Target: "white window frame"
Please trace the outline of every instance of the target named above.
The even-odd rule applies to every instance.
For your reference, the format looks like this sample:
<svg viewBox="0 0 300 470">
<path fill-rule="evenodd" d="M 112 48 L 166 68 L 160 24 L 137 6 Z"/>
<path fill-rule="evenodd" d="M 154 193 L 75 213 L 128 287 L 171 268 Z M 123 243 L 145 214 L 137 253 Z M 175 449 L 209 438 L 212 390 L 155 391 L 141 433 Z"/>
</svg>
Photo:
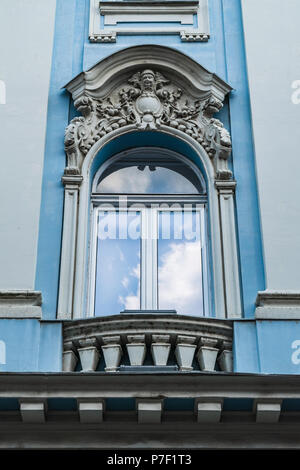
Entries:
<svg viewBox="0 0 300 470">
<path fill-rule="evenodd" d="M 187 205 L 189 210 L 194 211 L 200 214 L 200 236 L 202 272 L 203 305 L 204 317 L 210 316 L 210 299 L 208 259 L 207 212 L 207 197 L 201 195 L 197 196 L 181 195 L 176 196 L 160 195 L 151 195 L 109 196 L 92 193 L 91 199 L 92 223 L 91 231 L 89 281 L 88 298 L 88 317 L 95 317 L 95 301 L 97 258 L 98 215 L 100 211 L 128 211 L 141 212 L 141 238 L 140 309 L 154 311 L 159 310 L 158 273 L 158 220 L 159 212 L 164 211 L 182 211 L 184 206 Z M 125 202 L 126 207 L 122 206 Z"/>
</svg>

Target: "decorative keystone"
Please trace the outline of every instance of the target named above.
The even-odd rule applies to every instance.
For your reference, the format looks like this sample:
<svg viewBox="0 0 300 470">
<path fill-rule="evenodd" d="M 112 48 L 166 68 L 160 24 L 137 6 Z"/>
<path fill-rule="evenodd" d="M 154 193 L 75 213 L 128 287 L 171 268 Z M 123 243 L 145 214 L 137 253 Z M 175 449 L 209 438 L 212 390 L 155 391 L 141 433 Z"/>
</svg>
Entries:
<svg viewBox="0 0 300 470">
<path fill-rule="evenodd" d="M 126 345 L 129 357 L 131 367 L 132 366 L 142 366 L 145 358 L 146 354 L 145 335 L 129 335 L 128 337 L 127 335 L 128 344 Z"/>
<path fill-rule="evenodd" d="M 80 346 L 77 350 L 79 355 L 82 367 L 82 372 L 93 372 L 96 370 L 99 360 L 99 356 L 100 358 L 99 352 L 97 348 L 97 342 L 96 338 L 91 338 L 79 341 Z"/>
<path fill-rule="evenodd" d="M 170 351 L 171 346 L 169 342 L 170 338 L 170 335 L 152 335 L 152 341 L 151 350 L 153 359 L 155 366 L 163 366 L 167 365 L 167 363 Z"/>
<path fill-rule="evenodd" d="M 197 337 L 189 336 L 184 336 L 178 335 L 177 339 L 177 343 L 175 351 L 175 356 L 181 371 L 186 371 L 193 370 L 192 365 L 196 348 L 195 342 Z"/>
<path fill-rule="evenodd" d="M 215 370 L 216 361 L 219 350 L 215 347 L 217 344 L 218 340 L 213 338 L 201 337 L 200 344 L 201 345 L 198 351 L 197 357 L 201 371 L 210 372 Z"/>
<path fill-rule="evenodd" d="M 222 409 L 223 405 L 223 399 L 210 399 L 212 400 L 196 399 L 195 402 L 195 409 L 197 417 L 197 423 L 218 423 L 221 418 Z"/>
<path fill-rule="evenodd" d="M 256 414 L 256 422 L 259 423 L 269 424 L 278 422 L 280 416 L 281 410 L 282 400 L 278 400 L 262 401 L 258 400 L 254 403 L 254 407 Z"/>
<path fill-rule="evenodd" d="M 102 349 L 106 365 L 105 370 L 107 372 L 116 372 L 121 360 L 122 353 L 122 349 L 120 345 L 120 336 L 104 336 L 102 338 L 103 344 Z"/>
<path fill-rule="evenodd" d="M 163 404 L 163 399 L 139 399 L 137 402 L 138 424 L 153 424 L 160 423 L 161 419 Z"/>
<path fill-rule="evenodd" d="M 232 343 L 224 340 L 222 345 L 223 349 L 221 353 L 218 358 L 218 363 L 222 372 L 232 372 L 233 370 L 233 360 L 232 347 Z"/>
<path fill-rule="evenodd" d="M 103 421 L 103 415 L 105 403 L 104 400 L 90 399 L 92 400 L 84 399 L 78 399 L 78 410 L 81 423 L 99 423 Z"/>
</svg>

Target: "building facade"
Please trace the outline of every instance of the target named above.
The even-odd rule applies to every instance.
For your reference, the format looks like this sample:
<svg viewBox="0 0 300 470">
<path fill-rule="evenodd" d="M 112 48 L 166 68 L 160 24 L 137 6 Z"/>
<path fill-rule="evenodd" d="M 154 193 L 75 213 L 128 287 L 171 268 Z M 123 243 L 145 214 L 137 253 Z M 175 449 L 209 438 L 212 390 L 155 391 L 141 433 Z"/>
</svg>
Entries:
<svg viewBox="0 0 300 470">
<path fill-rule="evenodd" d="M 13 0 L 1 2 L 1 33 L 4 47 L 0 80 L 2 180 L 1 188 L 0 343 L 0 447 L 59 448 L 299 448 L 297 433 L 300 417 L 300 371 L 299 208 L 298 183 L 299 51 L 296 21 L 300 8 L 298 0 L 215 0 L 50 0 L 46 2 Z"/>
</svg>

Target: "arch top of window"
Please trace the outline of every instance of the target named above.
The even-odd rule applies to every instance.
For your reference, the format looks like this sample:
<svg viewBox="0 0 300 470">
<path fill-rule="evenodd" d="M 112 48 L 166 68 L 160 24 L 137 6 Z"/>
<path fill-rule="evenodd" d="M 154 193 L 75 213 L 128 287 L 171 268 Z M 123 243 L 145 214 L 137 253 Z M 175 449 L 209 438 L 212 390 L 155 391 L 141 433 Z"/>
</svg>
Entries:
<svg viewBox="0 0 300 470">
<path fill-rule="evenodd" d="M 106 163 L 105 168 L 101 168 L 95 176 L 93 188 L 93 193 L 102 194 L 181 194 L 202 195 L 206 194 L 205 182 L 203 176 L 198 168 L 191 162 L 187 158 L 173 152 L 166 152 L 165 150 L 140 148 L 129 151 L 123 152 L 110 159 Z"/>
</svg>

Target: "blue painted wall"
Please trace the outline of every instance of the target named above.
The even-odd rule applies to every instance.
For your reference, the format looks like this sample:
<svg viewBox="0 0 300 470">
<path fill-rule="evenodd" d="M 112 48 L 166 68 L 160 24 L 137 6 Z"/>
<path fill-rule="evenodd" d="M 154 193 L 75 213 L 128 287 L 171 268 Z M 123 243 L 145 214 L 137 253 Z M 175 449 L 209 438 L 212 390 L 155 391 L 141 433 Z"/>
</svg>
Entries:
<svg viewBox="0 0 300 470">
<path fill-rule="evenodd" d="M 248 85 L 244 49 L 242 20 L 239 0 L 209 0 L 211 39 L 206 43 L 183 43 L 178 35 L 160 36 L 119 36 L 116 44 L 91 44 L 88 39 L 89 0 L 57 0 L 56 18 L 49 97 L 39 234 L 35 290 L 41 290 L 43 298 L 43 321 L 32 319 L 0 319 L 0 371 L 30 372 L 39 371 L 49 372 L 61 370 L 62 346 L 62 325 L 56 318 L 61 246 L 64 194 L 61 179 L 66 162 L 63 143 L 64 129 L 76 113 L 69 95 L 61 88 L 82 70 L 86 70 L 109 55 L 122 49 L 140 44 L 156 44 L 168 46 L 186 54 L 229 83 L 234 89 L 219 116 L 231 133 L 233 149 L 231 164 L 237 181 L 236 210 L 239 240 L 241 275 L 245 319 L 234 323 L 234 371 L 239 372 L 300 374 L 300 323 L 296 321 L 254 321 L 255 298 L 259 290 L 264 290 L 265 286 L 252 138 Z M 128 136 L 108 145 L 94 161 L 93 174 L 97 171 L 98 166 L 110 155 L 125 148 L 128 144 Z M 165 137 L 157 135 L 156 144 L 160 146 L 168 146 L 187 155 L 189 150 L 183 143 L 181 149 Z M 139 133 L 139 145 L 150 145 L 152 141 L 150 133 Z M 252 409 L 252 403 L 240 403 L 241 409 Z M 178 404 L 169 402 L 170 409 Z M 195 156 L 189 153 L 189 157 L 195 160 Z"/>
<path fill-rule="evenodd" d="M 300 374 L 300 321 L 273 320 L 275 321 L 236 321 L 234 327 L 234 372 L 240 372 L 258 373 L 269 374 Z"/>
<path fill-rule="evenodd" d="M 74 113 L 70 98 L 62 87 L 77 74 L 91 67 L 104 58 L 121 49 L 140 44 L 159 44 L 174 48 L 188 55 L 199 63 L 225 80 L 235 88 L 229 99 L 229 106 L 223 110 L 221 118 L 230 130 L 233 144 L 233 166 L 235 178 L 238 180 L 236 203 L 240 251 L 242 287 L 245 317 L 253 317 L 256 292 L 264 289 L 264 278 L 259 218 L 257 200 L 247 78 L 244 51 L 242 21 L 239 1 L 227 0 L 209 0 L 209 6 L 211 39 L 206 43 L 182 43 L 179 35 L 157 36 L 146 35 L 118 36 L 116 44 L 93 44 L 88 41 L 89 0 L 57 0 L 55 37 L 53 52 L 51 82 L 49 96 L 47 133 L 44 169 L 36 280 L 36 289 L 41 290 L 43 295 L 43 319 L 52 319 L 56 317 L 63 210 L 63 189 L 61 178 L 65 165 L 65 156 L 63 146 L 63 138 L 64 130 Z"/>
<path fill-rule="evenodd" d="M 60 371 L 62 366 L 62 333 L 61 331 L 62 327 L 60 322 L 42 322 L 32 319 L 0 319 L 0 372 L 33 372 L 37 371 L 44 372 L 51 372 Z"/>
</svg>

